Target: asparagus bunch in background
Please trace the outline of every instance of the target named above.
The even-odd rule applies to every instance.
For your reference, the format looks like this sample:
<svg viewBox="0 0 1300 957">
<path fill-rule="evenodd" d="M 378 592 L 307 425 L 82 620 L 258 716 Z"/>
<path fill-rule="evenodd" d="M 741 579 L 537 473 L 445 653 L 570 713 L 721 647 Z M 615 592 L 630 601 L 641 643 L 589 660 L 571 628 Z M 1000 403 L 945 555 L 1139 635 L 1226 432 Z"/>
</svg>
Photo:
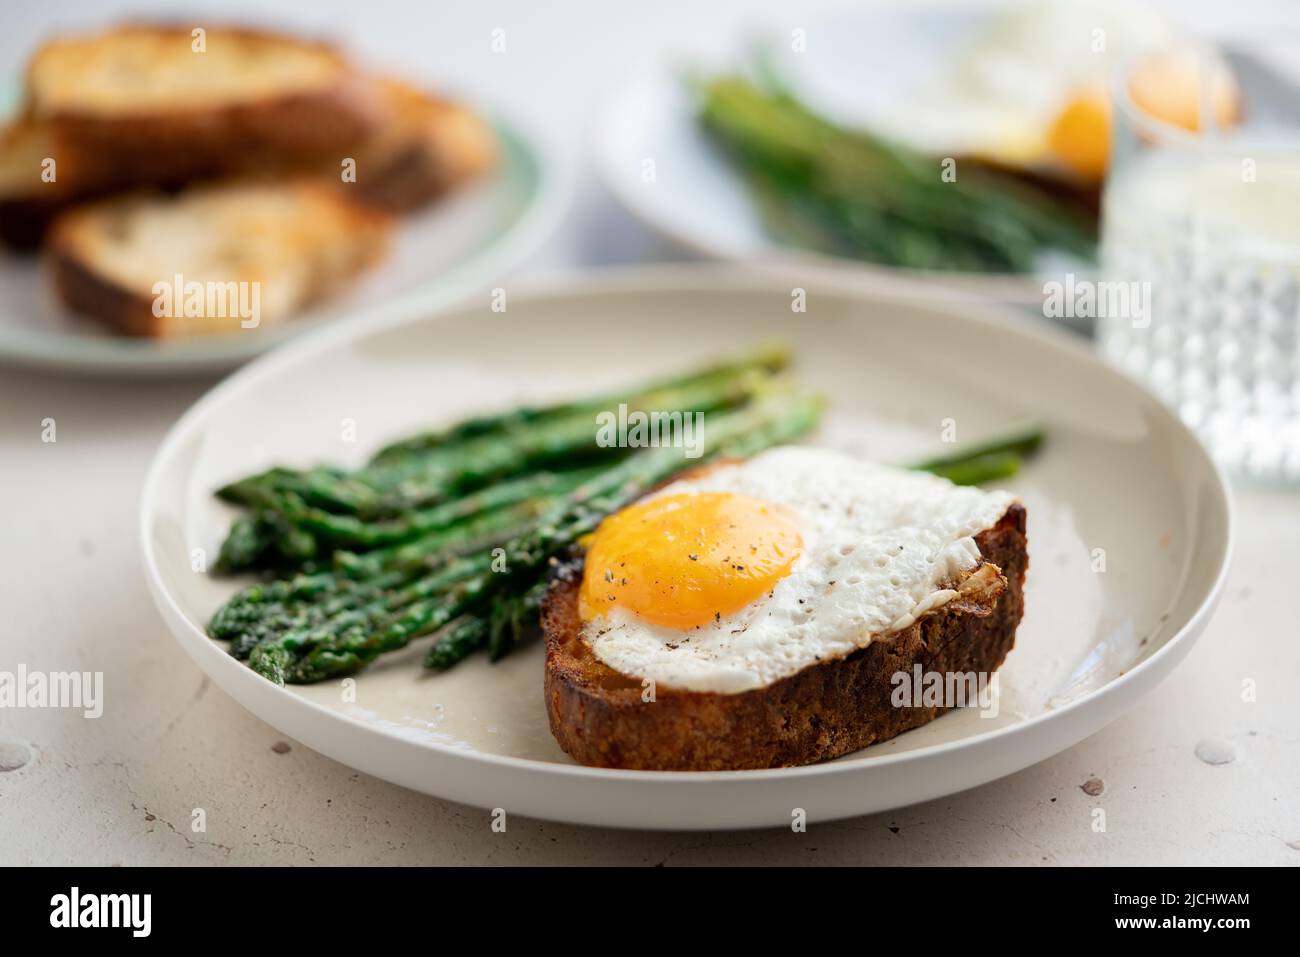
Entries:
<svg viewBox="0 0 1300 957">
<path fill-rule="evenodd" d="M 737 74 L 697 84 L 701 123 L 746 178 L 775 237 L 796 245 L 883 264 L 930 270 L 1031 272 L 1044 250 L 1058 249 L 1090 261 L 1095 249 L 1095 223 L 1077 199 L 1001 170 L 973 162 L 962 162 L 954 180 L 942 176 L 941 160 L 859 130 L 839 127 L 811 111 L 768 77 L 761 85 Z"/>
</svg>

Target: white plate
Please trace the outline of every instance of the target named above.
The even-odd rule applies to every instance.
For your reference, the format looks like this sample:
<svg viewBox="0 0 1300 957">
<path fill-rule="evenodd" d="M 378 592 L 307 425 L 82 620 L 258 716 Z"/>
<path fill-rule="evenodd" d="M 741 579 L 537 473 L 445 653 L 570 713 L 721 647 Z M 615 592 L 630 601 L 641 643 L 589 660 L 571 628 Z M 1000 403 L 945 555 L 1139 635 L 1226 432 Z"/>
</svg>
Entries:
<svg viewBox="0 0 1300 957">
<path fill-rule="evenodd" d="M 287 735 L 357 769 L 441 797 L 520 814 L 597 825 L 676 829 L 787 825 L 796 806 L 818 821 L 876 811 L 967 789 L 1042 760 L 1093 733 L 1134 703 L 1181 659 L 1204 626 L 1225 575 L 1230 547 L 1230 506 L 1222 477 L 1195 438 L 1160 403 L 1062 334 L 980 311 L 888 299 L 827 280 L 808 288 L 808 314 L 791 313 L 789 283 L 747 272 L 679 267 L 611 273 L 574 286 L 512 297 L 504 314 L 480 305 L 444 314 L 334 327 L 255 362 L 214 389 L 178 422 L 159 451 L 144 489 L 141 531 L 148 581 L 168 626 L 202 670 L 246 707 Z M 809 768 L 727 773 L 634 772 L 581 768 L 563 754 L 549 734 L 542 699 L 542 650 L 537 644 L 491 666 L 480 655 L 444 675 L 422 675 L 418 660 L 429 639 L 358 676 L 351 702 L 340 683 L 280 689 L 256 675 L 203 635 L 203 624 L 238 584 L 191 571 L 195 548 L 213 556 L 233 513 L 211 496 L 222 482 L 275 463 L 360 462 L 387 439 L 474 411 L 600 389 L 684 367 L 777 335 L 796 343 L 799 372 L 832 400 L 820 441 L 890 462 L 936 448 L 942 420 L 952 417 L 967 440 L 1030 414 L 1047 419 L 1050 442 L 1011 487 L 1027 505 L 1031 562 L 1025 618 L 1001 677 L 1000 714 L 992 720 L 966 709 L 854 755 Z M 344 419 L 355 426 L 355 443 L 340 441 Z"/>
<path fill-rule="evenodd" d="M 502 148 L 499 165 L 488 177 L 428 209 L 398 221 L 390 256 L 340 295 L 280 326 L 169 342 L 113 335 L 99 322 L 70 313 L 54 298 L 38 257 L 0 253 L 0 360 L 85 372 L 140 375 L 222 371 L 235 366 L 308 329 L 357 312 L 364 305 L 400 299 L 414 308 L 432 309 L 447 304 L 503 276 L 537 248 L 552 231 L 568 202 L 569 180 L 541 145 L 499 119 L 494 125 Z"/>
<path fill-rule="evenodd" d="M 1084 273 L 1091 267 L 1061 258 L 1045 258 L 1043 276 L 920 271 L 821 254 L 780 244 L 765 229 L 757 206 L 738 171 L 719 152 L 700 127 L 686 80 L 693 70 L 705 75 L 742 66 L 757 44 L 775 40 L 772 51 L 777 72 L 803 100 L 842 124 L 888 129 L 898 124 L 897 101 L 918 87 L 987 23 L 991 10 L 932 0 L 922 3 L 880 5 L 870 10 L 810 20 L 802 14 L 769 24 L 723 49 L 695 55 L 687 53 L 646 67 L 613 96 L 598 127 L 595 146 L 598 173 L 619 202 L 639 220 L 671 240 L 700 255 L 729 261 L 756 260 L 846 271 L 875 285 L 902 278 L 927 280 L 935 294 L 959 301 L 974 298 L 1025 305 L 1041 305 L 1043 278 L 1065 268 Z M 805 31 L 807 52 L 790 51 L 787 39 L 795 28 Z M 647 179 L 647 162 L 653 162 L 653 179 Z"/>
</svg>

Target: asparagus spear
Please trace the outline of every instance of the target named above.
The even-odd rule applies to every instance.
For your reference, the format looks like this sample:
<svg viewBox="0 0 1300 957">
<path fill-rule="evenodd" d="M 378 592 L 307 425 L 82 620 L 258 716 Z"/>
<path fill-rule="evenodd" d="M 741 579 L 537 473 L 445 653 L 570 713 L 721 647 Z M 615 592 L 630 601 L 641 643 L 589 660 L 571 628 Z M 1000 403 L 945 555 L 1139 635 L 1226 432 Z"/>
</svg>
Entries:
<svg viewBox="0 0 1300 957">
<path fill-rule="evenodd" d="M 376 575 L 365 581 L 356 581 L 329 573 L 320 573 L 272 583 L 270 587 L 254 586 L 235 595 L 215 614 L 208 627 L 210 638 L 232 641 L 231 653 L 237 657 L 246 657 L 251 648 L 263 639 L 321 622 L 349 609 L 362 605 L 385 593 L 419 577 L 417 571 L 405 569 Z"/>
<path fill-rule="evenodd" d="M 587 411 L 510 433 L 473 440 L 455 449 L 408 459 L 396 465 L 366 472 L 366 479 L 377 489 L 377 496 L 362 509 L 365 514 L 377 517 L 420 507 L 534 468 L 548 468 L 593 458 L 606 461 L 624 456 L 626 450 L 599 446 L 594 412 Z M 710 380 L 642 397 L 628 407 L 708 414 L 732 408 L 751 400 L 771 379 L 753 371 L 721 381 Z"/>
<path fill-rule="evenodd" d="M 270 522 L 258 515 L 243 515 L 235 520 L 221 546 L 215 569 L 221 573 L 230 573 L 244 569 L 257 567 L 263 563 L 274 546 L 274 533 Z"/>
<path fill-rule="evenodd" d="M 537 614 L 542 598 L 549 585 L 548 579 L 545 575 L 522 593 L 500 601 L 494 606 L 488 644 L 489 659 L 495 663 L 512 649 L 522 643 L 527 630 L 536 624 Z M 498 627 L 496 616 L 499 611 L 502 621 Z"/>
<path fill-rule="evenodd" d="M 337 571 L 351 578 L 360 579 L 391 569 L 428 567 L 430 561 L 445 557 L 456 557 L 496 546 L 510 540 L 533 526 L 550 503 L 546 500 L 538 499 L 488 513 L 449 529 L 432 532 L 419 538 L 367 552 L 335 551 L 334 562 Z"/>
<path fill-rule="evenodd" d="M 424 611 L 434 597 L 452 594 L 474 594 L 481 590 L 483 577 L 491 574 L 491 555 L 485 554 L 454 560 L 434 572 L 394 589 L 374 589 L 363 592 L 364 604 L 348 603 L 342 610 L 320 621 L 312 620 L 308 626 L 272 634 L 256 644 L 249 653 L 249 666 L 263 675 L 282 684 L 286 669 L 294 660 L 319 648 L 324 648 L 323 656 L 327 659 L 334 642 L 345 646 L 377 633 L 394 631 L 405 621 L 424 615 Z M 422 634 L 437 629 L 468 608 L 464 607 L 444 617 Z"/>
<path fill-rule="evenodd" d="M 504 413 L 473 418 L 445 429 L 423 433 L 384 447 L 371 460 L 371 465 L 382 465 L 402 460 L 412 453 L 445 447 L 465 439 L 514 430 L 521 425 L 568 416 L 590 416 L 623 403 L 644 408 L 668 408 L 663 394 L 709 381 L 722 383 L 752 371 L 778 372 L 787 366 L 790 356 L 789 347 L 781 343 L 768 343 L 742 356 L 682 375 L 643 385 L 629 394 L 626 390 L 546 407 L 519 407 Z"/>
<path fill-rule="evenodd" d="M 975 455 L 965 460 L 928 469 L 931 473 L 947 479 L 957 485 L 975 485 L 1013 476 L 1018 473 L 1022 458 L 1017 454 L 1010 452 L 994 452 L 983 455 Z"/>
<path fill-rule="evenodd" d="M 912 463 L 907 467 L 914 470 L 934 472 L 950 468 L 968 465 L 972 460 L 999 454 L 1027 455 L 1037 451 L 1045 437 L 1045 430 L 1042 424 L 1036 421 L 1027 421 L 1012 426 L 972 443 L 961 445 L 948 452 Z"/>
<path fill-rule="evenodd" d="M 544 473 L 505 483 L 439 506 L 413 513 L 402 519 L 367 523 L 353 516 L 340 516 L 304 505 L 294 496 L 285 496 L 286 515 L 245 516 L 236 521 L 224 542 L 217 568 L 222 574 L 257 568 L 297 566 L 326 557 L 332 551 L 334 566 L 347 569 L 352 578 L 376 571 L 388 562 L 415 561 L 436 550 L 454 551 L 468 544 L 493 542 L 527 523 L 559 495 L 579 484 L 595 470 L 577 470 L 567 473 Z M 295 539 L 309 544 L 295 548 L 284 543 Z M 286 539 L 278 529 L 290 529 L 293 539 Z M 252 545 L 244 544 L 252 536 L 257 536 Z"/>
<path fill-rule="evenodd" d="M 292 508 L 284 516 L 292 523 L 306 529 L 336 547 L 378 548 L 402 543 L 431 532 L 448 529 L 471 518 L 525 503 L 544 503 L 575 488 L 594 475 L 597 470 L 588 468 L 562 473 L 541 472 L 506 481 L 444 504 L 411 512 L 400 518 L 368 522 L 355 516 L 334 514 L 312 507 Z"/>
<path fill-rule="evenodd" d="M 490 622 L 480 615 L 470 615 L 461 618 L 449 627 L 447 631 L 429 651 L 424 661 L 425 667 L 441 670 L 445 670 L 453 666 L 486 644 L 490 633 Z"/>
<path fill-rule="evenodd" d="M 213 617 L 208 630 L 211 637 L 232 641 L 231 653 L 241 658 L 263 639 L 337 621 L 339 616 L 349 619 L 356 608 L 377 608 L 380 600 L 389 611 L 422 596 L 429 581 L 437 582 L 453 559 L 489 550 L 532 528 L 543 510 L 555 497 L 526 502 L 482 515 L 476 520 L 431 533 L 415 541 L 361 555 L 335 553 L 336 569 L 250 587 L 235 595 Z"/>
</svg>

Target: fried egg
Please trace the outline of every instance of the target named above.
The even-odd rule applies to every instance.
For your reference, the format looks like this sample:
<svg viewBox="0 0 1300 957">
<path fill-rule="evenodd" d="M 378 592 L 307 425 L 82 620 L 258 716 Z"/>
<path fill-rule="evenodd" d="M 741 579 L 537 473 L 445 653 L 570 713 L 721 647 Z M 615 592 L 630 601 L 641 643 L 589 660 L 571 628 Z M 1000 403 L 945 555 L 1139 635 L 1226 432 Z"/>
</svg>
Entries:
<svg viewBox="0 0 1300 957">
<path fill-rule="evenodd" d="M 872 121 L 876 128 L 918 148 L 942 156 L 973 156 L 1012 168 L 1089 183 L 1098 183 L 1108 163 L 1110 119 L 1108 81 L 1112 71 L 1156 53 L 1182 47 L 1186 42 L 1170 22 L 1155 11 L 1126 0 L 1035 0 L 1007 5 L 910 92 Z M 1200 59 L 1187 51 L 1157 57 L 1141 76 L 1135 76 L 1134 94 L 1153 115 L 1195 130 Z M 1211 75 L 1219 125 L 1229 125 L 1240 111 L 1235 83 L 1222 57 L 1211 49 L 1198 51 Z"/>
<path fill-rule="evenodd" d="M 904 627 L 956 596 L 951 587 L 980 563 L 974 536 L 996 523 L 1015 500 L 1011 494 L 957 486 L 935 476 L 873 464 L 831 450 L 782 446 L 743 462 L 702 469 L 604 520 L 588 542 L 579 597 L 582 636 L 597 658 L 621 673 L 674 689 L 734 693 L 767 686 L 818 662 L 847 654 Z"/>
</svg>

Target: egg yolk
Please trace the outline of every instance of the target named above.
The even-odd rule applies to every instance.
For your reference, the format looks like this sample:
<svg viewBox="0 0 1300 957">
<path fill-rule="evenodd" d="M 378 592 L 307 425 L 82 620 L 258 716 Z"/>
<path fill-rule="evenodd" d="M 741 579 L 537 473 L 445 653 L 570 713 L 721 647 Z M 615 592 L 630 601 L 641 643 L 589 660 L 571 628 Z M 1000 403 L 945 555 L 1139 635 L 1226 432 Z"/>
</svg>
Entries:
<svg viewBox="0 0 1300 957">
<path fill-rule="evenodd" d="M 1089 182 L 1099 182 L 1104 175 L 1108 164 L 1110 139 L 1110 115 L 1108 95 L 1104 87 L 1098 85 L 1080 90 L 1067 104 L 1055 121 L 1048 133 L 1048 142 L 1055 155 L 1078 177 Z"/>
<path fill-rule="evenodd" d="M 1234 125 L 1240 117 L 1240 96 L 1234 76 L 1217 63 L 1204 70 L 1193 54 L 1187 51 L 1177 51 L 1148 58 L 1134 69 L 1129 80 L 1129 93 L 1136 105 L 1154 117 L 1191 131 L 1200 131 L 1201 125 L 1202 73 L 1208 74 L 1208 103 L 1215 126 L 1224 127 Z"/>
<path fill-rule="evenodd" d="M 1102 83 L 1093 83 L 1075 91 L 1055 119 L 1048 132 L 1048 145 L 1055 156 L 1079 178 L 1087 182 L 1099 182 L 1106 172 L 1109 158 L 1111 117 L 1108 92 Z M 1149 57 L 1134 68 L 1129 79 L 1129 92 L 1135 104 L 1150 116 L 1191 131 L 1200 129 L 1201 68 L 1193 56 L 1183 51 Z M 1233 75 L 1217 65 L 1209 69 L 1210 105 L 1216 126 L 1231 127 L 1239 120 L 1241 111 L 1240 95 Z"/>
<path fill-rule="evenodd" d="M 672 494 L 636 504 L 605 519 L 594 533 L 585 557 L 584 575 L 579 595 L 579 615 L 585 622 L 608 614 L 617 607 L 651 623 L 679 630 L 699 626 L 736 612 L 767 593 L 786 574 L 802 550 L 802 540 L 794 517 L 781 507 L 752 497 L 718 492 Z"/>
</svg>

